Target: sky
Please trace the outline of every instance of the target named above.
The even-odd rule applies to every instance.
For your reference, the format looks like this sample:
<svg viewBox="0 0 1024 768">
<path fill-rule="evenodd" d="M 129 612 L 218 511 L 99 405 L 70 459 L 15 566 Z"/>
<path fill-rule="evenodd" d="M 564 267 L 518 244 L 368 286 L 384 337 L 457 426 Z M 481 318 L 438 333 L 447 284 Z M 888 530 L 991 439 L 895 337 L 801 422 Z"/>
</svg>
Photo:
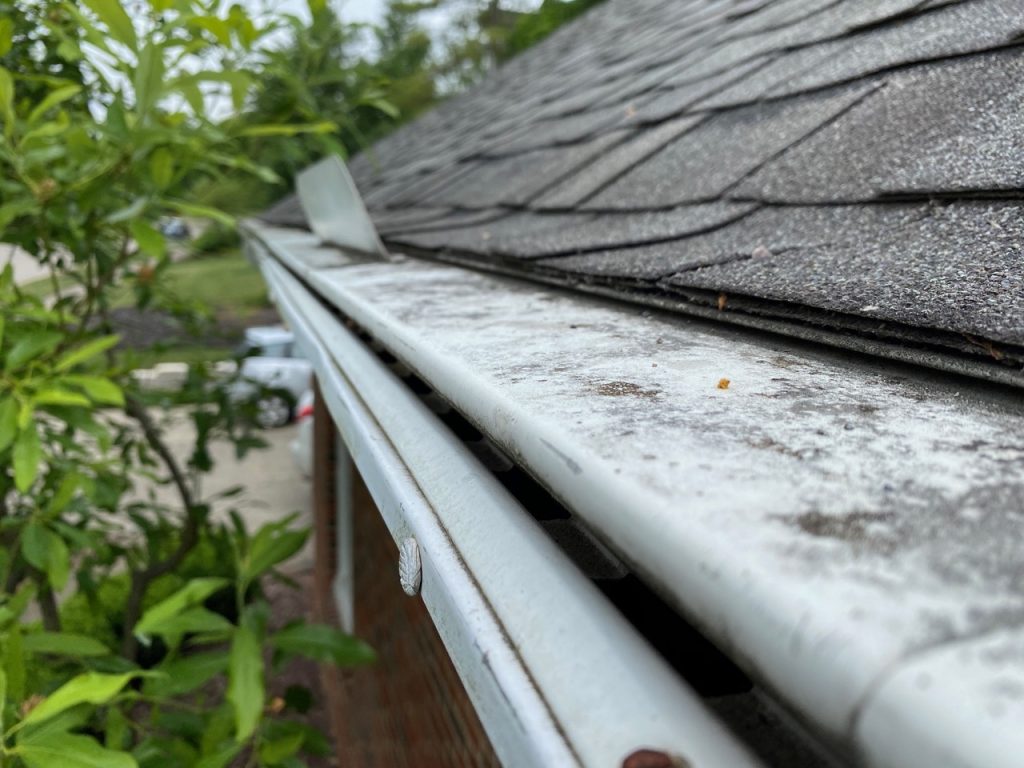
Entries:
<svg viewBox="0 0 1024 768">
<path fill-rule="evenodd" d="M 344 22 L 376 23 L 382 20 L 387 0 L 330 0 L 331 4 L 338 12 Z M 306 0 L 244 0 L 249 7 L 268 6 L 280 11 L 306 16 L 308 7 Z M 426 14 L 423 20 L 427 27 L 439 31 L 448 19 L 448 13 L 443 9 L 438 11 Z M 541 0 L 515 0 L 515 2 L 505 2 L 502 6 L 528 9 L 536 8 Z"/>
<path fill-rule="evenodd" d="M 380 21 L 387 0 L 334 0 L 330 3 L 340 14 L 343 20 L 350 22 L 374 23 Z M 308 7 L 305 0 L 278 0 L 269 3 L 264 0 L 246 0 L 245 4 L 251 7 L 271 7 L 282 12 L 291 13 L 306 16 Z"/>
<path fill-rule="evenodd" d="M 366 22 L 373 23 L 379 21 L 382 17 L 385 4 L 385 0 L 344 0 L 333 5 L 338 8 L 343 19 L 352 22 Z"/>
</svg>

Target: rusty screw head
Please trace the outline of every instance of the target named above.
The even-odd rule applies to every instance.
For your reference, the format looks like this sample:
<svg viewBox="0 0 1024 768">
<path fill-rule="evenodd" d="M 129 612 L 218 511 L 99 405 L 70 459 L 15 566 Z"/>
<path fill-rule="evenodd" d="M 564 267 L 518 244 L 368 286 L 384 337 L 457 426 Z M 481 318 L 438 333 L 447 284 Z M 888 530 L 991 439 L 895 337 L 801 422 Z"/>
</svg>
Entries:
<svg viewBox="0 0 1024 768">
<path fill-rule="evenodd" d="M 690 763 L 682 757 L 671 755 L 661 751 L 649 749 L 641 749 L 634 752 L 623 760 L 622 768 L 690 768 Z"/>
</svg>

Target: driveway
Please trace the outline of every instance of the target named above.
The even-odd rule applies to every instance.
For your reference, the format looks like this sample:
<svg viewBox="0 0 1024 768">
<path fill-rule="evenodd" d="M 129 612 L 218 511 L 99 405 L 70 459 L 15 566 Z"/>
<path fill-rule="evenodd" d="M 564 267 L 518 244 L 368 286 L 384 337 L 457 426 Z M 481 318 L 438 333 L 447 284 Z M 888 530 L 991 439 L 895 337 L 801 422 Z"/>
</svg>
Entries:
<svg viewBox="0 0 1024 768">
<path fill-rule="evenodd" d="M 297 432 L 295 424 L 262 433 L 262 437 L 270 445 L 266 449 L 250 451 L 242 461 L 235 458 L 233 445 L 219 441 L 210 446 L 215 468 L 203 479 L 202 494 L 204 498 L 238 485 L 246 487 L 243 495 L 214 503 L 214 515 L 226 520 L 228 509 L 236 508 L 251 531 L 268 522 L 275 521 L 295 512 L 301 513 L 296 525 L 312 525 L 310 482 L 302 476 L 295 465 L 289 447 Z M 169 447 L 182 462 L 186 461 L 193 445 L 194 432 L 190 423 L 174 413 L 165 423 L 164 434 Z M 289 565 L 289 570 L 312 566 L 311 540 Z M 169 504 L 177 503 L 177 496 L 166 486 L 157 489 L 158 498 Z"/>
<path fill-rule="evenodd" d="M 49 275 L 48 270 L 43 267 L 29 254 L 13 245 L 0 243 L 0 269 L 4 268 L 8 262 L 12 264 L 16 283 L 23 284 Z"/>
</svg>

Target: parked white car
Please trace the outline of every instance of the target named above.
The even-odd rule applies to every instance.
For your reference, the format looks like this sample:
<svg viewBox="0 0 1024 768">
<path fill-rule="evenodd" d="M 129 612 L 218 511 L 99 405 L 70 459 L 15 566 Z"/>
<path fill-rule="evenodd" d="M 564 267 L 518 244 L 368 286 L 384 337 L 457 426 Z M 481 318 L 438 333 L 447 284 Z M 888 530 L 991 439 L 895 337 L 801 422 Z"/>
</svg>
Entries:
<svg viewBox="0 0 1024 768">
<path fill-rule="evenodd" d="M 296 404 L 310 386 L 312 366 L 296 347 L 294 335 L 282 326 L 263 326 L 246 329 L 240 373 L 242 378 L 236 387 L 235 394 L 240 397 L 252 395 L 258 387 L 267 390 L 257 401 L 258 411 L 255 419 L 261 427 L 270 428 L 283 426 L 291 422 Z"/>
</svg>

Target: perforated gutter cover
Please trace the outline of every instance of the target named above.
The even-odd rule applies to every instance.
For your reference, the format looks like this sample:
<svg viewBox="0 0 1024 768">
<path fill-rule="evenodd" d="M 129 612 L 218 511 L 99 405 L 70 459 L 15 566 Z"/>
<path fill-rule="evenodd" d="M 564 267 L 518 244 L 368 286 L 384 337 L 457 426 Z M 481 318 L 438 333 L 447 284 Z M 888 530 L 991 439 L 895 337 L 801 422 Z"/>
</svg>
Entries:
<svg viewBox="0 0 1024 768">
<path fill-rule="evenodd" d="M 1024 655 L 1021 526 L 1024 503 L 1024 415 L 1019 398 L 991 387 L 850 355 L 559 292 L 497 276 L 397 256 L 369 257 L 322 245 L 315 234 L 249 223 L 248 236 L 279 266 L 268 271 L 273 287 L 300 285 L 325 308 L 303 319 L 328 338 L 327 309 L 337 310 L 373 336 L 549 488 L 600 537 L 743 666 L 823 735 L 873 766 L 1015 766 L 1024 746 Z"/>
</svg>

